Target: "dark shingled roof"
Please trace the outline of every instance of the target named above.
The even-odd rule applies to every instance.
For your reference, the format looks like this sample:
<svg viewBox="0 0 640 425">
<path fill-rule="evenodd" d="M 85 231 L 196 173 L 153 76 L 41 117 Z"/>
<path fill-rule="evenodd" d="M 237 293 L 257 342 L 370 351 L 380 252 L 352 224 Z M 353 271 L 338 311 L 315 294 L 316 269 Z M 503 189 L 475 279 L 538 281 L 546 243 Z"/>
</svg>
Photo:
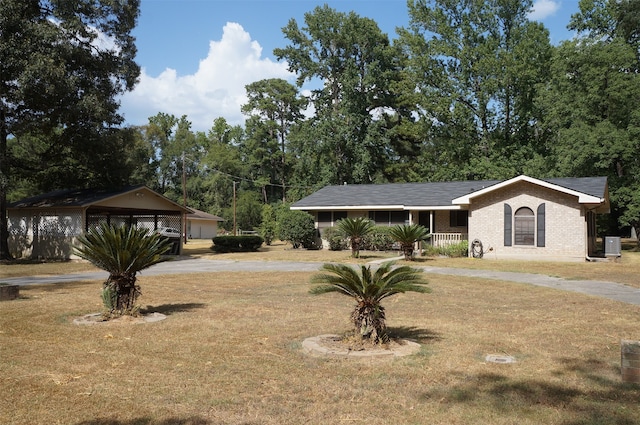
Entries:
<svg viewBox="0 0 640 425">
<path fill-rule="evenodd" d="M 498 180 L 476 181 L 383 184 L 345 185 L 327 186 L 293 204 L 292 207 L 298 209 L 308 209 L 334 207 L 389 206 L 420 207 L 452 207 L 452 200 L 459 197 L 478 191 L 502 182 Z M 544 181 L 569 189 L 601 198 L 605 197 L 607 177 L 589 177 L 587 178 L 574 178 L 544 179 Z"/>
<path fill-rule="evenodd" d="M 26 198 L 9 204 L 7 208 L 40 208 L 63 207 L 79 207 L 88 206 L 100 201 L 144 187 L 144 185 L 132 186 L 122 189 L 113 190 L 79 189 L 66 189 L 58 190 L 35 196 Z"/>
<path fill-rule="evenodd" d="M 189 214 L 187 214 L 187 218 L 193 219 L 197 219 L 215 221 L 224 221 L 226 220 L 220 217 L 200 210 L 194 208 L 190 208 L 193 212 Z"/>
<path fill-rule="evenodd" d="M 392 205 L 403 206 L 408 205 L 419 207 L 451 206 L 452 199 L 485 188 L 500 182 L 495 180 L 473 181 L 416 183 L 378 184 L 327 186 L 293 204 L 293 208 L 336 207 L 356 206 Z"/>
<path fill-rule="evenodd" d="M 564 178 L 540 179 L 550 183 L 579 192 L 600 198 L 605 198 L 607 190 L 607 177 L 583 177 L 581 178 Z"/>
</svg>

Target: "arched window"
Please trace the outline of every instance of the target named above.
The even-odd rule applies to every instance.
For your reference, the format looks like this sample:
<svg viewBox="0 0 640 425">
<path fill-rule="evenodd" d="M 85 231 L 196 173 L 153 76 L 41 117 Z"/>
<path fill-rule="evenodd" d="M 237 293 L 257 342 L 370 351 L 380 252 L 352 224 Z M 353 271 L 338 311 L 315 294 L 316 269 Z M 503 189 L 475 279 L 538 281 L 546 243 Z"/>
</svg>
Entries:
<svg viewBox="0 0 640 425">
<path fill-rule="evenodd" d="M 535 242 L 535 233 L 536 229 L 535 224 L 535 217 L 533 212 L 530 208 L 522 207 L 515 212 L 514 219 L 514 245 L 529 245 L 533 246 Z"/>
</svg>

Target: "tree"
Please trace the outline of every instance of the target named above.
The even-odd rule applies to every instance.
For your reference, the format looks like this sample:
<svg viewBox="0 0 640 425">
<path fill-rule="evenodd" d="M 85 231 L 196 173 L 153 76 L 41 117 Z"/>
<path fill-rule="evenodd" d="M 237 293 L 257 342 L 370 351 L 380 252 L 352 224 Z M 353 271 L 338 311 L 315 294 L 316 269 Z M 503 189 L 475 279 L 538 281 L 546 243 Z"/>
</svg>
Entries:
<svg viewBox="0 0 640 425">
<path fill-rule="evenodd" d="M 581 0 L 579 4 L 579 12 L 572 16 L 568 28 L 592 39 L 598 39 L 606 41 L 618 38 L 633 47 L 638 55 L 640 52 L 640 3 L 634 0 Z"/>
<path fill-rule="evenodd" d="M 492 178 L 506 178 L 522 172 L 535 160 L 544 155 L 536 139 L 536 124 L 539 118 L 533 101 L 537 84 L 545 81 L 551 52 L 548 32 L 541 24 L 529 21 L 527 15 L 532 6 L 532 0 L 466 0 L 460 1 L 438 0 L 410 0 L 409 5 L 410 28 L 399 30 L 399 43 L 409 57 L 406 69 L 418 98 L 416 112 L 420 117 L 424 139 L 421 162 L 427 165 L 422 175 L 438 180 Z"/>
<path fill-rule="evenodd" d="M 136 284 L 138 272 L 162 261 L 161 255 L 167 251 L 171 245 L 170 240 L 155 233 L 151 233 L 149 229 L 122 226 L 116 227 L 104 223 L 100 226 L 92 228 L 84 234 L 78 237 L 79 246 L 75 247 L 75 254 L 109 273 L 109 278 L 103 283 L 103 300 L 109 316 L 128 315 L 134 315 L 138 312 L 135 303 L 137 298 L 140 294 L 140 287 Z"/>
<path fill-rule="evenodd" d="M 230 126 L 224 118 L 220 117 L 215 119 L 212 127 L 206 137 L 206 141 L 203 146 L 204 156 L 201 161 L 202 173 L 201 191 L 209 211 L 215 214 L 221 214 L 225 210 L 230 211 L 234 198 L 234 187 L 238 190 L 238 183 L 246 177 L 245 166 L 239 147 L 242 143 L 244 138 L 244 130 L 239 126 Z M 228 223 L 233 223 L 233 215 L 223 214 Z"/>
<path fill-rule="evenodd" d="M 237 225 L 239 229 L 246 230 L 257 230 L 261 224 L 262 216 L 262 206 L 258 192 L 246 190 L 240 193 L 237 198 L 236 205 Z"/>
<path fill-rule="evenodd" d="M 309 80 L 319 79 L 323 87 L 313 91 L 310 99 L 315 110 L 315 116 L 298 131 L 292 146 L 296 155 L 305 159 L 297 165 L 296 174 L 299 180 L 295 183 L 311 186 L 317 183 L 323 184 L 362 183 L 386 180 L 383 173 L 387 161 L 394 157 L 393 143 L 387 143 L 390 133 L 386 125 L 394 121 L 383 119 L 389 114 L 395 114 L 395 97 L 392 89 L 393 83 L 399 79 L 399 50 L 395 49 L 373 20 L 361 17 L 352 12 L 347 14 L 339 12 L 325 5 L 305 14 L 305 27 L 300 28 L 295 20 L 291 20 L 283 29 L 284 36 L 292 43 L 284 48 L 273 50 L 277 59 L 285 59 L 289 65 L 289 70 L 296 73 L 298 86 Z"/>
<path fill-rule="evenodd" d="M 303 211 L 286 209 L 281 211 L 277 214 L 279 239 L 283 241 L 290 242 L 294 248 L 305 247 L 313 247 L 315 240 L 317 231 L 315 228 L 315 223 L 313 217 L 309 214 Z"/>
<path fill-rule="evenodd" d="M 266 137 L 253 139 L 250 134 L 248 140 L 258 144 L 273 141 L 279 145 L 279 162 L 277 167 L 271 164 L 275 169 L 273 173 L 275 179 L 279 174 L 279 180 L 282 186 L 282 201 L 286 203 L 286 187 L 290 170 L 287 163 L 288 137 L 292 125 L 303 118 L 302 111 L 306 106 L 306 99 L 299 96 L 296 87 L 281 79 L 265 79 L 246 85 L 248 103 L 242 106 L 242 111 L 255 119 L 254 126 L 262 129 Z M 249 149 L 253 154 L 255 149 Z"/>
<path fill-rule="evenodd" d="M 340 264 L 324 264 L 321 268 L 321 273 L 312 276 L 311 282 L 317 285 L 310 292 L 314 294 L 321 294 L 335 292 L 354 298 L 356 305 L 351 315 L 351 319 L 355 327 L 356 334 L 373 343 L 383 343 L 388 341 L 385 310 L 381 303 L 385 299 L 396 294 L 408 292 L 427 293 L 431 291 L 425 286 L 429 283 L 424 279 L 422 271 L 406 266 L 394 268 L 394 262 L 386 262 L 373 272 L 370 266 L 361 266 L 359 274 L 355 268 L 348 265 Z"/>
<path fill-rule="evenodd" d="M 428 230 L 423 226 L 416 224 L 405 225 L 400 225 L 392 226 L 389 231 L 390 236 L 397 242 L 400 243 L 406 261 L 412 261 L 414 248 L 415 243 L 426 239 L 429 235 Z"/>
<path fill-rule="evenodd" d="M 349 238 L 352 254 L 350 255 L 354 258 L 358 258 L 362 243 L 365 236 L 373 231 L 375 226 L 374 222 L 364 217 L 352 218 L 348 217 L 343 219 L 338 220 L 336 224 L 338 228 L 345 236 Z"/>
<path fill-rule="evenodd" d="M 589 0 L 580 2 L 581 13 L 572 17 L 572 26 L 581 31 L 578 39 L 564 42 L 557 48 L 550 70 L 551 79 L 541 92 L 537 102 L 544 116 L 541 128 L 548 136 L 551 155 L 547 162 L 548 174 L 562 176 L 607 176 L 612 207 L 612 217 L 617 218 L 619 226 L 633 226 L 640 236 L 640 183 L 637 177 L 640 173 L 640 164 L 637 153 L 640 149 L 640 105 L 637 100 L 640 96 L 640 79 L 637 47 L 630 42 L 627 32 L 620 32 L 617 23 L 621 18 L 617 13 L 619 5 L 612 2 L 597 2 Z"/>
<path fill-rule="evenodd" d="M 26 137 L 37 137 L 43 142 L 50 141 L 49 146 L 42 146 L 37 153 L 43 158 L 67 151 L 74 155 L 79 152 L 91 152 L 112 129 L 123 121 L 117 112 L 118 107 L 117 96 L 133 87 L 139 74 L 139 68 L 134 59 L 136 51 L 132 34 L 139 12 L 139 0 L 125 1 L 99 0 L 84 2 L 43 0 L 38 1 L 4 0 L 0 4 L 0 259 L 9 259 L 6 211 L 7 193 L 12 177 L 13 158 L 8 148 L 8 139 L 14 139 L 17 145 Z"/>
<path fill-rule="evenodd" d="M 266 204 L 262 206 L 261 216 L 260 235 L 264 240 L 266 245 L 270 246 L 272 242 L 276 235 L 277 227 L 276 211 L 274 209 L 271 204 Z"/>
<path fill-rule="evenodd" d="M 130 185 L 143 184 L 153 185 L 155 174 L 151 166 L 152 148 L 142 136 L 140 129 L 135 127 L 123 127 L 103 132 L 99 143 L 91 143 L 91 151 L 84 151 L 89 147 L 84 145 L 82 150 L 66 145 L 64 140 L 52 141 L 60 136 L 56 134 L 46 137 L 42 135 L 22 135 L 19 139 L 13 138 L 8 139 L 8 150 L 12 159 L 11 187 L 7 194 L 9 199 L 17 199 L 62 188 L 103 187 L 122 187 Z M 45 154 L 55 145 L 57 150 L 51 155 Z"/>
</svg>

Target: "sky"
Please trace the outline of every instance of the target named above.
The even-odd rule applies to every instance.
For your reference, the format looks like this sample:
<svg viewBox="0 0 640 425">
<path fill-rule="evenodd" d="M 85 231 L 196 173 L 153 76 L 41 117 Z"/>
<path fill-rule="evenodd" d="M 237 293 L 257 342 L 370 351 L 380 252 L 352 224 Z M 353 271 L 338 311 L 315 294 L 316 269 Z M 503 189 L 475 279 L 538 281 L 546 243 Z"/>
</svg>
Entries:
<svg viewBox="0 0 640 425">
<path fill-rule="evenodd" d="M 287 64 L 274 58 L 273 49 L 286 47 L 288 43 L 281 30 L 293 18 L 300 27 L 304 26 L 304 14 L 325 4 L 338 11 L 347 13 L 353 10 L 358 16 L 372 18 L 391 40 L 396 38 L 396 28 L 408 26 L 407 0 L 142 0 L 140 16 L 134 34 L 138 51 L 136 59 L 142 69 L 139 81 L 135 89 L 121 97 L 121 111 L 127 125 L 145 125 L 150 117 L 162 112 L 180 117 L 186 115 L 194 131 L 208 131 L 217 117 L 224 117 L 230 125 L 242 125 L 245 118 L 239 109 L 246 101 L 245 85 L 268 78 L 283 78 L 294 84 L 296 79 L 287 69 Z M 536 0 L 529 18 L 543 23 L 549 29 L 552 45 L 573 37 L 566 28 L 572 14 L 578 12 L 578 0 Z"/>
</svg>

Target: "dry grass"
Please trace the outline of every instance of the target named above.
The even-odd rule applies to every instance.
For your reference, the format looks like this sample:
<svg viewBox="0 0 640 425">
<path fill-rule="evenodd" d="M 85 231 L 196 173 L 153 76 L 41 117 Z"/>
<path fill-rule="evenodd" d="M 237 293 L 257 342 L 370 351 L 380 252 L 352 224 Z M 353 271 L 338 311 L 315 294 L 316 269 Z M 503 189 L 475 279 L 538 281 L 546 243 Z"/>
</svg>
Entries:
<svg viewBox="0 0 640 425">
<path fill-rule="evenodd" d="M 27 276 L 47 276 L 64 274 L 76 272 L 93 271 L 99 270 L 87 262 L 74 261 L 54 262 L 37 262 L 19 261 L 21 262 L 0 263 L 0 279 Z"/>
<path fill-rule="evenodd" d="M 141 276 L 142 304 L 147 310 L 168 314 L 166 321 L 148 324 L 105 324 L 81 327 L 71 323 L 72 318 L 100 310 L 99 282 L 23 287 L 20 300 L 2 302 L 0 318 L 0 392 L 3 396 L 0 424 L 142 425 L 299 424 L 564 424 L 640 424 L 640 387 L 620 384 L 620 339 L 638 339 L 640 307 L 533 286 L 430 275 L 433 294 L 403 294 L 386 300 L 388 324 L 396 335 L 416 339 L 425 346 L 418 355 L 390 360 L 331 359 L 310 357 L 300 352 L 300 344 L 305 337 L 347 331 L 351 301 L 338 295 L 309 296 L 309 273 L 216 273 L 199 275 Z M 516 364 L 494 364 L 483 361 L 486 354 L 509 354 L 518 359 Z"/>
</svg>

